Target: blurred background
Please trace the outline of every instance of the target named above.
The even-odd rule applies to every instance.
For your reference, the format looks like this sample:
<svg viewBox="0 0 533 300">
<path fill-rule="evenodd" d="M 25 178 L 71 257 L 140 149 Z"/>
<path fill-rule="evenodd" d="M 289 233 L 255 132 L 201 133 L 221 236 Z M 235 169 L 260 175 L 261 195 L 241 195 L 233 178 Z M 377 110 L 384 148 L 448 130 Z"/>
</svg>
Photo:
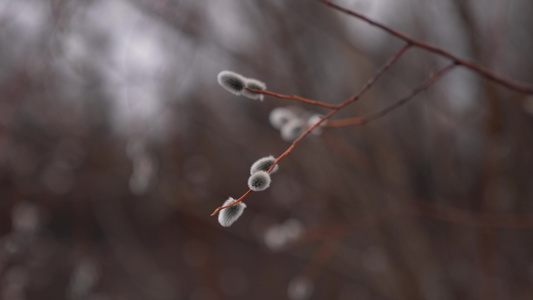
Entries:
<svg viewBox="0 0 533 300">
<path fill-rule="evenodd" d="M 210 213 L 230 196 L 236 198 L 246 192 L 250 165 L 261 156 L 281 154 L 289 145 L 268 122 L 271 109 L 293 104 L 318 114 L 328 110 L 269 97 L 263 103 L 232 95 L 217 85 L 216 75 L 226 69 L 264 81 L 270 91 L 301 96 L 337 104 L 356 93 L 374 73 L 403 43 L 360 21 L 332 10 L 318 1 L 156 0 L 0 0 L 0 299 L 193 299 L 533 299 L 533 98 L 497 85 L 459 67 L 406 105 L 368 125 L 326 130 L 322 135 L 305 138 L 281 164 L 269 190 L 248 196 L 244 215 L 230 228 L 222 228 Z M 336 2 L 519 82 L 533 83 L 533 1 L 513 0 L 346 0 Z M 364 115 L 377 110 L 406 94 L 448 62 L 418 49 L 410 49 L 361 100 L 340 112 L 336 118 Z"/>
</svg>

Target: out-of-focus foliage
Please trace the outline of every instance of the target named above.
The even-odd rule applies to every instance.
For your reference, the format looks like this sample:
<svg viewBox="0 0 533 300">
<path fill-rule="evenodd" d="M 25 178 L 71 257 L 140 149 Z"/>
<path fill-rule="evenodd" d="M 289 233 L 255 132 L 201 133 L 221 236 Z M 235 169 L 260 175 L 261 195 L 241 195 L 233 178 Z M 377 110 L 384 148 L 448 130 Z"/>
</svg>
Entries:
<svg viewBox="0 0 533 300">
<path fill-rule="evenodd" d="M 262 103 L 230 94 L 217 85 L 217 73 L 228 69 L 265 82 L 271 91 L 302 96 L 330 103 L 339 103 L 357 92 L 387 58 L 401 47 L 401 42 L 360 21 L 338 13 L 316 1 L 70 0 L 0 0 L 0 299 L 348 299 L 529 299 L 533 297 L 533 228 L 510 225 L 517 216 L 533 216 L 533 99 L 496 85 L 465 69 L 455 70 L 405 106 L 368 126 L 333 129 L 305 140 L 281 163 L 268 191 L 249 195 L 244 215 L 230 228 L 222 228 L 210 213 L 229 197 L 238 198 L 246 191 L 250 165 L 260 157 L 281 154 L 289 145 L 269 123 L 269 114 L 274 108 L 294 104 L 267 96 Z M 514 80 L 533 83 L 533 1 L 347 0 L 338 2 L 423 41 L 429 42 Z M 377 110 L 405 94 L 446 62 L 420 50 L 409 51 L 361 100 L 339 113 L 339 117 L 357 116 Z M 308 110 L 324 115 L 325 109 L 304 106 Z M 402 214 L 420 207 L 428 208 L 416 214 Z M 478 215 L 500 215 L 485 222 Z M 449 212 L 442 218 L 440 207 Z"/>
</svg>

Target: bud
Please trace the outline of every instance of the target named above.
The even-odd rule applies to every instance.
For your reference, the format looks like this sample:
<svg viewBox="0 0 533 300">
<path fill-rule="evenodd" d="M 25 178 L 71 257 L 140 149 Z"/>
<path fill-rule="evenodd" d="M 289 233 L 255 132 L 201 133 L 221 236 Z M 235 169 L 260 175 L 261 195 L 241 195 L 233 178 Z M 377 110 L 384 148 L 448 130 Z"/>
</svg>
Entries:
<svg viewBox="0 0 533 300">
<path fill-rule="evenodd" d="M 298 138 L 304 131 L 305 127 L 305 123 L 300 119 L 293 119 L 286 123 L 281 129 L 281 136 L 284 141 L 291 142 Z"/>
<path fill-rule="evenodd" d="M 263 171 L 267 172 L 274 163 L 276 159 L 272 156 L 268 156 L 260 159 L 253 163 L 251 167 L 250 172 L 251 175 L 257 172 L 258 171 Z M 275 173 L 279 168 L 277 164 L 272 170 L 270 173 L 271 174 Z"/>
<path fill-rule="evenodd" d="M 226 227 L 228 227 L 232 225 L 242 214 L 247 205 L 241 202 L 227 208 L 221 210 L 218 215 L 218 220 L 221 226 Z M 223 206 L 226 206 L 231 204 L 235 202 L 236 200 L 231 197 L 224 202 Z"/>
<path fill-rule="evenodd" d="M 297 117 L 296 115 L 291 109 L 283 107 L 279 107 L 273 110 L 272 110 L 269 116 L 269 120 L 272 126 L 278 130 L 282 128 L 285 124 L 291 120 L 295 119 Z"/>
<path fill-rule="evenodd" d="M 263 191 L 267 189 L 270 186 L 271 180 L 270 174 L 264 171 L 257 171 L 250 176 L 248 180 L 248 184 L 249 188 L 253 191 Z"/>
<path fill-rule="evenodd" d="M 265 83 L 255 79 L 246 79 L 245 83 L 245 87 L 248 88 L 259 90 L 264 90 L 266 89 L 266 85 Z M 252 91 L 245 89 L 242 91 L 242 95 L 251 99 L 263 101 L 264 97 L 264 95 L 263 94 Z"/>
<path fill-rule="evenodd" d="M 218 82 L 223 88 L 232 93 L 236 95 L 240 95 L 243 93 L 246 82 L 246 78 L 241 75 L 231 71 L 223 71 L 218 74 L 217 78 Z"/>
</svg>

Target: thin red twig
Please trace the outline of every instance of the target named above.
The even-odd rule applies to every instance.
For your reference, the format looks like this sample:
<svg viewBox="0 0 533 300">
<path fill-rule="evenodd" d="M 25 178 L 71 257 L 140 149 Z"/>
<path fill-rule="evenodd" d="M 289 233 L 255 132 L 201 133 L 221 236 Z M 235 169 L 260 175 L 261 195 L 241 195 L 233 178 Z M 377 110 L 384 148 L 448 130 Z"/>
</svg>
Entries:
<svg viewBox="0 0 533 300">
<path fill-rule="evenodd" d="M 357 117 L 345 119 L 337 120 L 332 120 L 327 123 L 325 127 L 342 127 L 354 125 L 362 125 L 372 121 L 380 118 L 384 116 L 395 109 L 404 104 L 421 92 L 426 89 L 436 81 L 441 78 L 457 64 L 452 63 L 431 76 L 423 83 L 411 91 L 409 94 L 393 103 L 378 111 L 363 117 Z"/>
<path fill-rule="evenodd" d="M 514 82 L 496 74 L 471 62 L 461 59 L 450 53 L 440 48 L 414 39 L 407 35 L 393 29 L 385 25 L 375 21 L 361 14 L 335 4 L 328 0 L 318 0 L 326 5 L 339 11 L 364 21 L 371 25 L 379 28 L 398 38 L 403 40 L 413 46 L 424 49 L 428 51 L 449 59 L 453 61 L 455 64 L 463 66 L 495 82 L 515 91 L 528 94 L 533 94 L 533 87 L 527 84 Z"/>
<path fill-rule="evenodd" d="M 250 189 L 243 195 L 241 197 L 231 204 L 225 206 L 219 207 L 210 215 L 212 216 L 216 215 L 219 211 L 226 208 L 234 205 L 243 201 L 243 200 L 247 195 L 251 193 L 252 190 Z"/>
<path fill-rule="evenodd" d="M 270 91 L 264 90 L 250 89 L 252 88 L 245 88 L 248 90 L 253 92 L 271 96 L 278 98 L 291 100 L 295 100 L 309 104 L 332 109 L 338 108 L 338 105 L 330 104 L 305 98 L 299 96 L 293 95 L 287 95 L 276 93 Z"/>
<path fill-rule="evenodd" d="M 411 43 L 407 43 L 388 60 L 376 73 L 373 77 L 369 79 L 363 88 L 355 95 L 339 105 L 337 108 L 340 109 L 358 100 L 367 90 L 371 88 L 374 84 L 393 64 L 411 47 Z"/>
</svg>

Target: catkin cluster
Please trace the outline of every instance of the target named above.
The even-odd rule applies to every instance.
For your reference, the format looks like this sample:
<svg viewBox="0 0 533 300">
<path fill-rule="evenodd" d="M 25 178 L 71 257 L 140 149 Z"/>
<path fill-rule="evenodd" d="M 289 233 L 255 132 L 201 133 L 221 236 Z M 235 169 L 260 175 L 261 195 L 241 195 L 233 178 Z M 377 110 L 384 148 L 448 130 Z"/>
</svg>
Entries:
<svg viewBox="0 0 533 300">
<path fill-rule="evenodd" d="M 274 164 L 276 160 L 273 156 L 266 156 L 254 162 L 250 168 L 250 176 L 248 180 L 248 185 L 251 190 L 256 192 L 265 190 L 269 188 L 271 183 L 271 178 L 270 174 L 275 173 L 279 168 L 279 166 Z M 240 202 L 221 210 L 219 213 L 218 220 L 223 227 L 229 227 L 241 216 L 246 206 L 244 203 Z M 224 202 L 223 206 L 231 205 L 237 201 L 231 197 Z"/>
<path fill-rule="evenodd" d="M 269 116 L 269 120 L 272 126 L 277 129 L 280 130 L 281 138 L 287 142 L 291 142 L 298 138 L 301 134 L 321 120 L 322 116 L 296 107 L 278 107 L 271 111 Z M 325 120 L 317 127 L 311 132 L 316 135 L 320 135 L 326 123 Z"/>
<path fill-rule="evenodd" d="M 280 130 L 282 139 L 286 141 L 292 142 L 311 127 L 322 120 L 322 116 L 296 107 L 278 107 L 271 112 L 269 118 L 270 122 L 274 128 Z M 261 92 L 266 90 L 266 84 L 256 79 L 247 78 L 237 73 L 230 71 L 221 71 L 217 77 L 218 83 L 226 90 L 238 96 L 242 95 L 251 99 L 262 101 L 264 96 Z M 268 156 L 260 159 L 253 163 L 250 169 L 250 176 L 248 180 L 248 186 L 250 190 L 256 192 L 263 191 L 269 188 L 271 183 L 271 174 L 275 173 L 279 168 L 273 156 Z M 220 210 L 218 219 L 220 224 L 225 227 L 228 227 L 236 221 L 242 214 L 247 205 L 230 197 L 224 203 L 222 207 L 229 206 Z M 311 132 L 317 135 L 321 134 L 322 128 L 325 124 L 325 121 Z"/>
</svg>

